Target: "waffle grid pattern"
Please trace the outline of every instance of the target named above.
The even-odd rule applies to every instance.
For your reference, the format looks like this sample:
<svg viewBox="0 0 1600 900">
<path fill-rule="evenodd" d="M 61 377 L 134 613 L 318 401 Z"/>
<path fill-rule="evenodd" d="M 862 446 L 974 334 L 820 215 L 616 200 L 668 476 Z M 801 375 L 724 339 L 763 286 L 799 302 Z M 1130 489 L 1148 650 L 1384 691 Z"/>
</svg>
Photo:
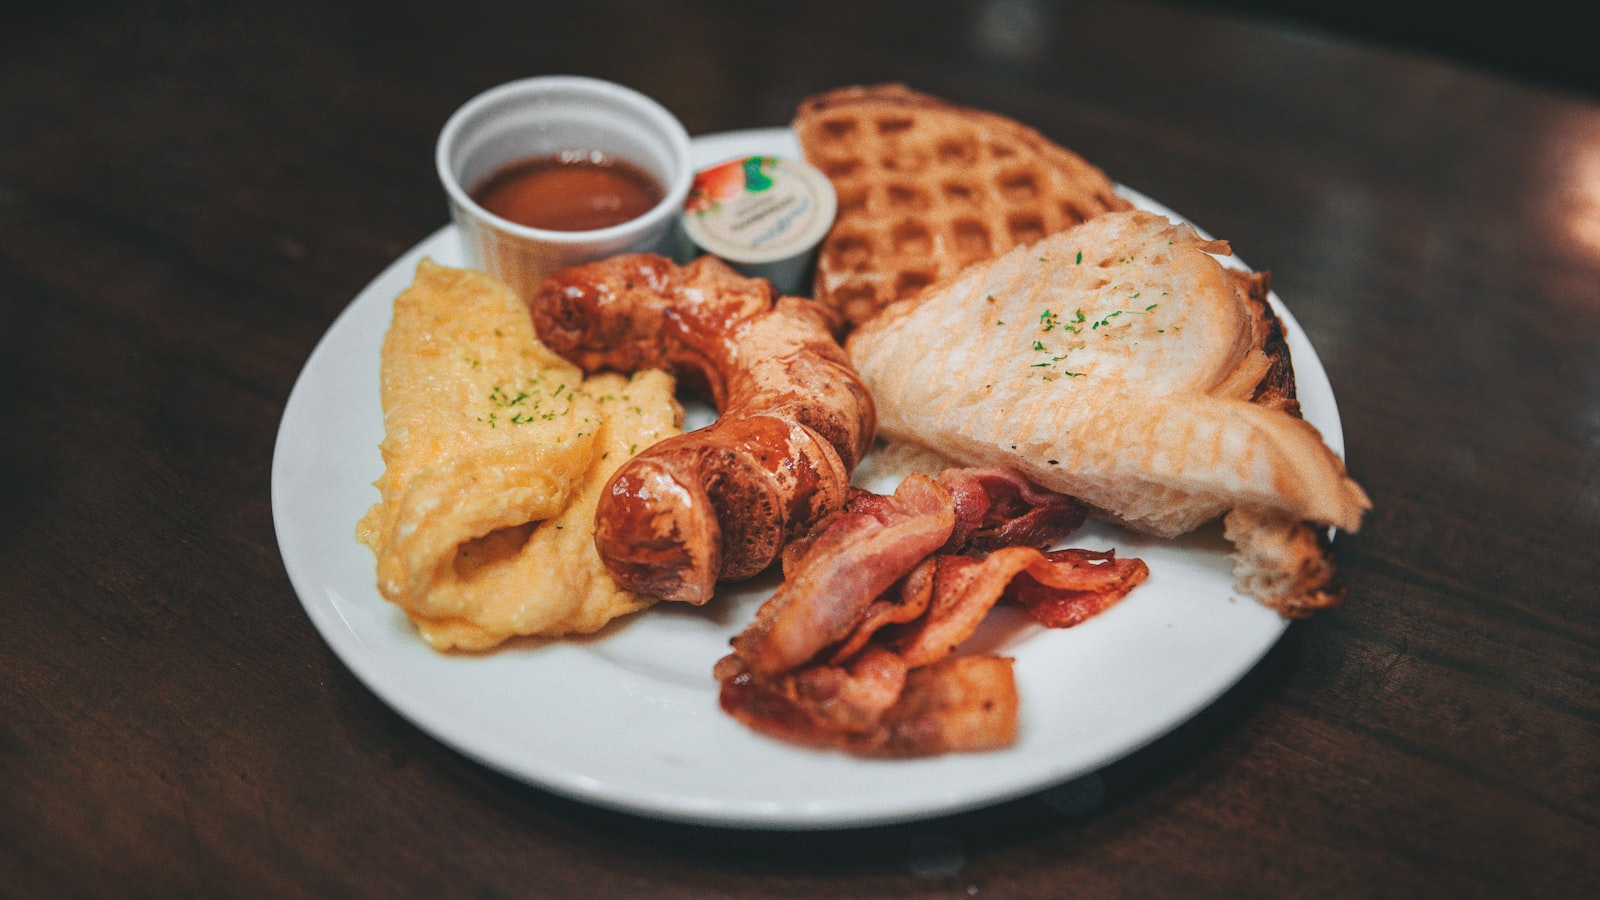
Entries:
<svg viewBox="0 0 1600 900">
<path fill-rule="evenodd" d="M 1102 171 L 1017 122 L 990 113 L 958 107 L 896 85 L 842 90 L 812 98 L 803 104 L 794 124 L 809 162 L 829 176 L 838 196 L 838 216 L 819 253 L 816 297 L 839 311 L 852 326 L 868 320 L 887 304 L 951 276 L 967 265 L 1036 241 L 1106 211 L 1129 208 Z"/>
</svg>

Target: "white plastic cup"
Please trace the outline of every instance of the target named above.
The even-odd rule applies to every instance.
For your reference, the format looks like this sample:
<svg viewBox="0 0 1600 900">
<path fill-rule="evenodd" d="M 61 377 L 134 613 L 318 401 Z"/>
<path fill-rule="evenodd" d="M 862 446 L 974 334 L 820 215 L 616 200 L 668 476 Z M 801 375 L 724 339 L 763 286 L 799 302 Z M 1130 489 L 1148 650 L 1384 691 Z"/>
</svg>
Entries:
<svg viewBox="0 0 1600 900">
<path fill-rule="evenodd" d="M 627 252 L 673 252 L 675 225 L 694 176 L 687 131 L 671 113 L 650 97 L 618 84 L 580 76 L 544 76 L 514 81 L 491 89 L 469 100 L 447 120 L 436 145 L 436 168 L 472 263 L 507 282 L 525 298 L 531 297 L 545 277 L 558 268 Z M 587 231 L 560 231 L 528 227 L 490 213 L 471 198 L 470 192 L 510 164 L 572 150 L 598 151 L 630 162 L 657 178 L 665 190 L 663 199 L 643 215 L 610 227 Z"/>
</svg>

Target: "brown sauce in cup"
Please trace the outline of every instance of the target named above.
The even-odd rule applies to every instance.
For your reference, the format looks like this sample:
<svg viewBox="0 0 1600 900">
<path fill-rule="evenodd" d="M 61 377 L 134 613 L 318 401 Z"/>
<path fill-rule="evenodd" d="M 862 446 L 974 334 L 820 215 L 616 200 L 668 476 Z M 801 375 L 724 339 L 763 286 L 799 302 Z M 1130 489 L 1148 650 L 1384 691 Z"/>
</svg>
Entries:
<svg viewBox="0 0 1600 900">
<path fill-rule="evenodd" d="M 611 227 L 640 216 L 662 201 L 666 190 L 653 175 L 629 161 L 614 156 L 584 151 L 567 152 L 531 158 L 506 166 L 471 191 L 472 199 L 491 213 L 524 226 L 556 231 L 586 231 Z"/>
</svg>

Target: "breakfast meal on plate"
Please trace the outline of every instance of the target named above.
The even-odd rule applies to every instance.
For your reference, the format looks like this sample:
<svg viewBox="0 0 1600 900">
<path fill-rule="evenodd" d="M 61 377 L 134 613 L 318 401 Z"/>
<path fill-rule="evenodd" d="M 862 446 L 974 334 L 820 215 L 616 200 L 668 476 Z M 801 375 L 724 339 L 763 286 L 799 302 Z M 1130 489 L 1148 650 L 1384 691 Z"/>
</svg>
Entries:
<svg viewBox="0 0 1600 900">
<path fill-rule="evenodd" d="M 384 419 L 383 474 L 376 483 L 381 498 L 359 523 L 357 535 L 376 555 L 379 592 L 406 612 L 427 643 L 439 649 L 483 650 L 518 635 L 556 636 L 595 631 L 614 618 L 646 608 L 655 598 L 618 586 L 593 550 L 594 510 L 605 481 L 635 450 L 677 433 L 682 410 L 674 399 L 672 378 L 659 371 L 645 371 L 630 379 L 614 374 L 591 378 L 538 343 L 524 303 L 504 283 L 479 272 L 449 268 L 423 260 L 410 287 L 397 297 L 381 353 L 381 397 Z"/>
<path fill-rule="evenodd" d="M 1035 627 L 1071 628 L 1115 606 L 1154 573 L 1143 560 L 1062 545 L 1091 517 L 1166 540 L 1220 519 L 1233 549 L 1235 588 L 1285 617 L 1302 617 L 1344 598 L 1329 546 L 1333 529 L 1356 531 L 1371 502 L 1300 410 L 1285 330 L 1271 303 L 1268 275 L 1225 264 L 1230 245 L 1129 203 L 1099 169 L 1020 123 L 890 84 L 828 91 L 803 101 L 792 124 L 807 161 L 830 180 L 839 204 L 816 261 L 814 299 L 789 295 L 709 254 L 683 264 L 651 253 L 628 253 L 557 270 L 524 298 L 489 275 L 421 262 L 413 284 L 397 298 L 381 354 L 384 474 L 357 536 L 376 553 L 379 589 L 436 649 L 488 649 L 513 636 L 585 634 L 660 600 L 706 605 L 722 585 L 778 568 L 783 578 L 712 671 L 723 711 L 753 730 L 788 742 L 870 756 L 902 757 L 999 749 L 1017 740 L 1020 696 L 1011 658 L 962 651 L 997 604 L 1019 609 Z M 778 161 L 751 155 L 707 170 L 757 193 Z M 716 421 L 684 434 L 679 384 L 715 403 Z M 892 494 L 864 489 L 893 475 Z"/>
<path fill-rule="evenodd" d="M 897 304 L 853 332 L 847 344 L 852 360 L 874 395 L 885 437 L 924 444 L 965 465 L 1011 466 L 1042 486 L 1076 497 L 1112 521 L 1158 537 L 1176 537 L 1226 513 L 1228 533 L 1243 556 L 1236 570 L 1245 591 L 1288 616 L 1337 603 L 1343 593 L 1325 556 L 1326 540 L 1310 539 L 1330 526 L 1354 532 L 1370 503 L 1313 426 L 1299 418 L 1282 330 L 1266 301 L 1266 277 L 1226 270 L 1213 256 L 1229 249 L 1151 212 L 1112 212 L 981 264 Z"/>
<path fill-rule="evenodd" d="M 815 282 L 815 299 L 840 311 L 851 324 L 863 323 L 885 305 L 951 276 L 967 264 L 992 257 L 1105 212 L 1130 208 L 1103 172 L 1025 125 L 991 112 L 958 106 L 897 84 L 842 88 L 810 97 L 801 103 L 792 124 L 808 161 L 832 179 L 837 197 L 837 221 L 820 248 Z"/>
<path fill-rule="evenodd" d="M 682 267 L 654 254 L 631 254 L 556 271 L 528 301 L 538 335 L 550 348 L 589 372 L 664 368 L 710 395 L 721 415 L 714 424 L 645 449 L 619 469 L 603 493 L 597 515 L 596 543 L 602 560 L 621 584 L 661 598 L 697 604 L 708 602 L 718 581 L 746 579 L 768 568 L 788 542 L 845 505 L 852 469 L 870 448 L 875 432 L 874 404 L 831 333 L 832 319 L 812 300 L 779 296 L 768 281 L 743 277 L 715 257 L 704 256 Z"/>
</svg>

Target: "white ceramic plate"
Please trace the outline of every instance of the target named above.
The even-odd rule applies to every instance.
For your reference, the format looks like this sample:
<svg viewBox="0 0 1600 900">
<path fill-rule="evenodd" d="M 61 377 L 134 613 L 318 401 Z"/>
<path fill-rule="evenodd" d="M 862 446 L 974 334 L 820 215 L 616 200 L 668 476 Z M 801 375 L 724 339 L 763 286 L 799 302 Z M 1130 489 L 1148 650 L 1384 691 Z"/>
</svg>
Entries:
<svg viewBox="0 0 1600 900">
<path fill-rule="evenodd" d="M 519 641 L 484 655 L 443 655 L 426 647 L 399 611 L 376 592 L 373 555 L 353 537 L 356 522 L 378 497 L 371 485 L 382 471 L 379 354 L 395 295 L 410 284 L 416 263 L 425 255 L 450 266 L 466 264 L 457 233 L 447 225 L 390 265 L 344 311 L 315 348 L 289 397 L 276 444 L 272 485 L 274 518 L 286 570 L 314 625 L 342 661 L 378 696 L 422 729 L 479 762 L 560 795 L 652 817 L 725 826 L 783 829 L 831 828 L 877 824 L 954 812 L 1006 800 L 1088 773 L 1152 741 L 1207 706 L 1251 668 L 1286 629 L 1284 620 L 1252 601 L 1234 597 L 1225 546 L 1217 528 L 1170 544 L 1091 523 L 1069 545 L 1142 557 L 1151 577 L 1118 606 L 1076 628 L 1054 631 L 1031 625 L 1020 614 L 998 608 L 973 640 L 978 649 L 1014 655 L 1021 698 L 1021 739 L 1005 751 L 914 760 L 868 760 L 788 746 L 753 733 L 720 711 L 711 668 L 774 585 L 770 582 L 725 592 L 703 609 L 664 604 L 584 640 Z M 1273 297 L 1288 332 L 1304 414 L 1340 454 L 1343 449 L 1339 416 L 1324 369 L 1295 321 Z M 784 128 L 713 135 L 695 140 L 697 166 L 748 153 L 798 154 L 793 134 Z M 1173 215 L 1130 191 L 1135 204 Z"/>
</svg>

